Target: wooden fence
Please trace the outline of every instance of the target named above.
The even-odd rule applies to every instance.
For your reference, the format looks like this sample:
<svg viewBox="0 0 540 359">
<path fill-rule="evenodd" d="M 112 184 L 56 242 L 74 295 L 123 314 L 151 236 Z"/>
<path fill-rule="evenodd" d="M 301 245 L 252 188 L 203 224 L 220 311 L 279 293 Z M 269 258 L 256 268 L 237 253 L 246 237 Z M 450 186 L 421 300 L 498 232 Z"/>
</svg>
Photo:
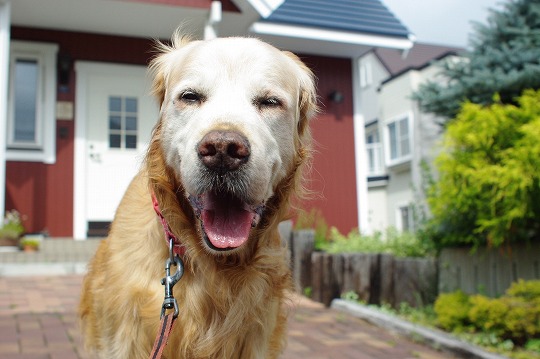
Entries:
<svg viewBox="0 0 540 359">
<path fill-rule="evenodd" d="M 511 249 L 480 249 L 473 251 L 469 248 L 444 249 L 438 259 L 397 258 L 388 254 L 353 253 L 349 254 L 331 254 L 314 251 L 314 232 L 310 230 L 293 231 L 290 223 L 286 223 L 280 228 L 284 241 L 289 243 L 293 278 L 299 292 L 304 292 L 308 287 L 313 299 L 328 305 L 331 300 L 351 291 L 356 293 L 362 301 L 373 304 L 387 303 L 395 306 L 404 301 L 414 306 L 433 302 L 439 293 L 454 291 L 460 289 L 469 294 L 480 293 L 492 297 L 496 297 L 504 293 L 511 283 L 521 279 L 527 280 L 540 279 L 540 243 L 522 244 L 513 244 Z"/>
<path fill-rule="evenodd" d="M 437 294 L 437 264 L 435 259 L 423 259 L 397 258 L 388 254 L 370 254 L 366 253 L 332 254 L 321 252 L 314 252 L 314 240 L 313 231 L 293 231 L 290 243 L 293 275 L 298 291 L 302 292 L 309 287 L 313 299 L 323 303 L 328 306 L 334 298 L 339 298 L 343 293 L 352 292 L 356 293 L 362 301 L 372 304 L 379 304 L 386 303 L 396 306 L 403 302 L 416 306 L 433 302 Z"/>
<path fill-rule="evenodd" d="M 489 249 L 480 249 L 473 251 L 469 248 L 460 248 L 444 249 L 439 258 L 439 292 L 445 292 L 453 291 L 460 289 L 469 294 L 480 293 L 492 297 L 496 297 L 504 293 L 511 283 L 521 279 L 527 280 L 540 279 L 540 243 L 524 243 L 520 244 L 513 244 L 511 248 Z"/>
</svg>

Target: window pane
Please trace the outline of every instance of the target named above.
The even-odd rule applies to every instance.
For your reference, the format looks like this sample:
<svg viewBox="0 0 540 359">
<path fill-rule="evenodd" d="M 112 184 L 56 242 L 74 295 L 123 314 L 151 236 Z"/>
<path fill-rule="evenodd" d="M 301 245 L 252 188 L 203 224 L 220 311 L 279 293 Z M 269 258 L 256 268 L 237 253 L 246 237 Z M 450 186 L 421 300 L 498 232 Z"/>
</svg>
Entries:
<svg viewBox="0 0 540 359">
<path fill-rule="evenodd" d="M 125 101 L 125 110 L 126 112 L 135 113 L 137 112 L 137 98 L 126 98 Z"/>
<path fill-rule="evenodd" d="M 410 154 L 410 143 L 408 137 L 405 137 L 401 139 L 401 146 L 400 151 L 401 149 L 401 156 L 405 156 Z"/>
<path fill-rule="evenodd" d="M 374 149 L 373 148 L 369 148 L 371 149 L 368 149 L 368 173 L 370 174 L 374 173 L 376 169 Z"/>
<path fill-rule="evenodd" d="M 135 135 L 126 135 L 125 137 L 126 143 L 125 148 L 132 149 L 136 149 L 137 147 L 137 136 Z"/>
<path fill-rule="evenodd" d="M 136 131 L 137 129 L 137 118 L 135 117 L 126 117 L 126 119 L 125 130 L 130 131 Z"/>
<path fill-rule="evenodd" d="M 390 158 L 395 160 L 398 156 L 398 146 L 397 141 L 396 124 L 392 123 L 388 125 L 390 141 Z"/>
<path fill-rule="evenodd" d="M 121 135 L 115 134 L 110 134 L 109 137 L 109 147 L 112 148 L 121 148 Z"/>
<path fill-rule="evenodd" d="M 404 120 L 399 121 L 400 130 L 400 134 L 403 138 L 403 136 L 407 136 L 409 132 L 408 129 L 408 118 L 402 119 Z"/>
<path fill-rule="evenodd" d="M 37 106 L 39 68 L 37 60 L 17 60 L 15 64 L 14 83 L 14 140 L 17 142 L 29 142 L 36 143 Z"/>
<path fill-rule="evenodd" d="M 122 110 L 121 105 L 122 101 L 120 97 L 109 97 L 109 111 L 112 112 L 121 112 Z"/>
<path fill-rule="evenodd" d="M 400 210 L 401 216 L 402 228 L 400 228 L 404 231 L 406 231 L 410 230 L 410 212 L 409 207 L 401 207 Z"/>
<path fill-rule="evenodd" d="M 116 130 L 120 130 L 121 128 L 121 117 L 119 116 L 110 116 L 109 119 L 109 129 Z"/>
</svg>

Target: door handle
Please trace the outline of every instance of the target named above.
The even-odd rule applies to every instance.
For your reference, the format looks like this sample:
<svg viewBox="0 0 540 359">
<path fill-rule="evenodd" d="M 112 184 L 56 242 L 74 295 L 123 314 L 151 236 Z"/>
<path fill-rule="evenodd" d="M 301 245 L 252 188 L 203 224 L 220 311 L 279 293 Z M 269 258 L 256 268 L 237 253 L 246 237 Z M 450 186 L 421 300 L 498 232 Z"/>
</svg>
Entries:
<svg viewBox="0 0 540 359">
<path fill-rule="evenodd" d="M 102 162 L 100 153 L 94 151 L 94 145 L 91 144 L 89 147 L 89 156 L 91 160 L 97 163 L 101 163 Z"/>
</svg>

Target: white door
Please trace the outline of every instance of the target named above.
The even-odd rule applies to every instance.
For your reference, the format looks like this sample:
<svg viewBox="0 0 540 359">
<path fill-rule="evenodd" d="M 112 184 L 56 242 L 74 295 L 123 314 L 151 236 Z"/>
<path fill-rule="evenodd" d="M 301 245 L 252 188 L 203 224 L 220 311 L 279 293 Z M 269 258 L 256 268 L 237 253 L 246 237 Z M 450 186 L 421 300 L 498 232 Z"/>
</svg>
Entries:
<svg viewBox="0 0 540 359">
<path fill-rule="evenodd" d="M 153 98 L 149 96 L 150 90 L 149 80 L 145 67 L 134 66 L 90 63 L 77 63 L 77 94 L 75 187 L 75 238 L 85 238 L 90 233 L 98 234 L 100 229 L 106 228 L 113 218 L 116 209 L 128 185 L 139 169 L 149 142 L 152 129 L 158 118 L 158 109 Z"/>
</svg>

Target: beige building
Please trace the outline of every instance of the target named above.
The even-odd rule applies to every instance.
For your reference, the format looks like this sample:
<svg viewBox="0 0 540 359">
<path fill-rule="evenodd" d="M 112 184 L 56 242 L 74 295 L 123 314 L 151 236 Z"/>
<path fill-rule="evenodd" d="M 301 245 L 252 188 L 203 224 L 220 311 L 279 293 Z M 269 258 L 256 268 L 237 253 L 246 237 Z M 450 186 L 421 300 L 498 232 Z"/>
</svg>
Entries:
<svg viewBox="0 0 540 359">
<path fill-rule="evenodd" d="M 383 231 L 389 227 L 394 227 L 401 231 L 414 230 L 415 212 L 423 207 L 421 161 L 431 163 L 438 151 L 442 130 L 439 123 L 441 119 L 421 112 L 416 101 L 410 98 L 423 82 L 436 79 L 440 70 L 438 64 L 458 54 L 462 49 L 416 43 L 413 48 L 407 53 L 386 49 L 376 49 L 359 58 L 360 94 L 360 107 L 365 126 L 365 141 L 367 182 L 368 190 L 367 199 L 369 231 Z"/>
</svg>

